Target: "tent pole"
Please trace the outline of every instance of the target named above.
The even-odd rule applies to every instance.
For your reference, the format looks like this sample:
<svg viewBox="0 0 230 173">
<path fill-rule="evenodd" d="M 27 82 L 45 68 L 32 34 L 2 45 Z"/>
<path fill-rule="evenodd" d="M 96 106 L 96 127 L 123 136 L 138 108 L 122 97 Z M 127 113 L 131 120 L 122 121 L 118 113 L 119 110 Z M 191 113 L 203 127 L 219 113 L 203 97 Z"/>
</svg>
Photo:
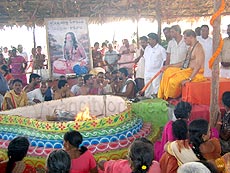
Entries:
<svg viewBox="0 0 230 173">
<path fill-rule="evenodd" d="M 214 62 L 212 69 L 211 89 L 210 104 L 210 124 L 213 128 L 215 126 L 218 118 L 219 110 L 220 112 L 219 106 L 220 102 L 219 104 L 219 67 L 220 56 L 218 56 Z M 213 27 L 213 53 L 215 52 L 218 47 L 220 40 L 220 30 L 221 16 L 218 16 L 214 22 Z M 221 0 L 214 0 L 214 8 L 215 12 L 218 10 L 221 4 Z"/>
</svg>

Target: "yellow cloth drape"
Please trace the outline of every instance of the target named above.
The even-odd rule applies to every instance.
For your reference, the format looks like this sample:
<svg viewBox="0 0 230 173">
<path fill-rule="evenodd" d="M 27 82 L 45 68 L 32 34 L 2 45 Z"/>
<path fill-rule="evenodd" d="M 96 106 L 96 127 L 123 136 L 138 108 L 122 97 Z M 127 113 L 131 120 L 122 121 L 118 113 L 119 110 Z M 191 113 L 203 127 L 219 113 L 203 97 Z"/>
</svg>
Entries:
<svg viewBox="0 0 230 173">
<path fill-rule="evenodd" d="M 192 73 L 192 69 L 191 68 L 183 69 L 176 67 L 169 67 L 164 71 L 158 92 L 158 98 L 167 99 L 170 97 L 171 98 L 178 98 L 180 95 L 181 97 L 182 87 L 181 82 L 184 80 L 189 78 Z M 204 70 L 202 69 L 200 69 L 199 74 L 198 72 L 194 78 L 193 78 L 192 82 L 196 82 L 205 81 L 206 79 L 203 75 Z"/>
<path fill-rule="evenodd" d="M 15 94 L 14 90 L 11 90 L 5 94 L 2 105 L 2 110 L 7 110 L 8 108 L 6 98 L 8 98 L 11 100 L 11 104 L 12 103 L 14 108 L 25 106 L 28 104 L 28 100 L 26 92 L 22 91 L 20 95 Z"/>
</svg>

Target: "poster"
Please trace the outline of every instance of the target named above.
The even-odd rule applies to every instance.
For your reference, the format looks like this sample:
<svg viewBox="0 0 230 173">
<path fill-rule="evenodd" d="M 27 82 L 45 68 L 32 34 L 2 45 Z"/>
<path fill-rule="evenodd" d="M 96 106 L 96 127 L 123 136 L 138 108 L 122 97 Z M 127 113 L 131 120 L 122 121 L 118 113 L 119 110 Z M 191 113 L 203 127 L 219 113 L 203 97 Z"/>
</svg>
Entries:
<svg viewBox="0 0 230 173">
<path fill-rule="evenodd" d="M 74 73 L 78 75 L 87 74 L 90 69 L 91 65 L 90 56 L 90 42 L 88 32 L 88 18 L 64 18 L 62 19 L 47 19 L 46 22 L 47 38 L 48 52 L 50 63 L 51 70 L 50 75 L 55 78 L 62 75 L 70 74 Z"/>
</svg>

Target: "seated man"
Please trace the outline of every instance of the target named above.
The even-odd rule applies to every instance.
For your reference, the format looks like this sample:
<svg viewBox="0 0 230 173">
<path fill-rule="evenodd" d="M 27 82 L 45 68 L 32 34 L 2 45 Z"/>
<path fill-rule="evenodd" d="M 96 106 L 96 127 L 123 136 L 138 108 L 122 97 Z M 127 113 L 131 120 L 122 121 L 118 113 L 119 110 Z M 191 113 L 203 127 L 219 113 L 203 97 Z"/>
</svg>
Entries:
<svg viewBox="0 0 230 173">
<path fill-rule="evenodd" d="M 70 90 L 67 80 L 59 80 L 58 83 L 58 91 L 57 89 L 54 93 L 54 100 L 60 99 L 64 98 L 73 97 L 74 95 Z"/>
<path fill-rule="evenodd" d="M 34 89 L 34 90 L 27 93 L 28 99 L 29 100 L 29 104 L 33 104 L 40 103 L 44 101 L 45 101 L 45 95 L 48 88 L 48 86 L 47 82 L 43 82 L 45 81 L 41 82 L 40 88 Z"/>
<path fill-rule="evenodd" d="M 20 107 L 25 106 L 28 104 L 28 100 L 27 95 L 22 89 L 22 81 L 19 79 L 15 79 L 13 82 L 13 90 L 11 90 L 5 94 L 4 99 L 2 105 L 2 110 L 6 110 L 13 109 Z"/>
<path fill-rule="evenodd" d="M 192 30 L 186 30 L 184 33 L 184 38 L 185 42 L 189 47 L 186 57 L 184 61 L 180 63 L 164 66 L 162 69 L 164 72 L 160 85 L 158 93 L 158 98 L 168 99 L 169 97 L 172 98 L 176 98 L 180 96 L 182 91 L 182 87 L 185 83 L 193 81 L 195 82 L 204 81 L 205 79 L 203 75 L 204 61 L 205 57 L 203 48 L 201 44 L 196 40 L 196 35 L 194 31 Z"/>
<path fill-rule="evenodd" d="M 121 85 L 120 91 L 119 92 L 115 92 L 115 95 L 120 96 L 127 97 L 129 99 L 135 98 L 136 94 L 135 90 L 136 84 L 132 79 L 128 77 L 128 70 L 125 68 L 120 68 L 119 71 L 119 75 L 120 73 L 119 77 Z"/>
<path fill-rule="evenodd" d="M 33 91 L 36 87 L 41 81 L 41 76 L 37 74 L 33 73 L 31 74 L 30 75 L 29 80 L 29 84 L 24 87 L 23 90 L 28 93 L 28 92 Z"/>
</svg>

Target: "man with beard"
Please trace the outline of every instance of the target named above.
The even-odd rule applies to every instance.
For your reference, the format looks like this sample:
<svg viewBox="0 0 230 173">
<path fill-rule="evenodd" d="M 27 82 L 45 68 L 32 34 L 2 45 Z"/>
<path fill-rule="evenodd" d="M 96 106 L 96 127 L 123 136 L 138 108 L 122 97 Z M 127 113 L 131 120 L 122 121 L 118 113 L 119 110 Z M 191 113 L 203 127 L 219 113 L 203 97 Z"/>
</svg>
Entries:
<svg viewBox="0 0 230 173">
<path fill-rule="evenodd" d="M 26 92 L 25 93 L 22 89 L 22 81 L 19 79 L 15 79 L 13 82 L 13 90 L 11 90 L 5 94 L 2 106 L 2 110 L 6 110 L 13 109 L 20 107 L 26 106 L 28 104 L 28 100 Z"/>
</svg>

